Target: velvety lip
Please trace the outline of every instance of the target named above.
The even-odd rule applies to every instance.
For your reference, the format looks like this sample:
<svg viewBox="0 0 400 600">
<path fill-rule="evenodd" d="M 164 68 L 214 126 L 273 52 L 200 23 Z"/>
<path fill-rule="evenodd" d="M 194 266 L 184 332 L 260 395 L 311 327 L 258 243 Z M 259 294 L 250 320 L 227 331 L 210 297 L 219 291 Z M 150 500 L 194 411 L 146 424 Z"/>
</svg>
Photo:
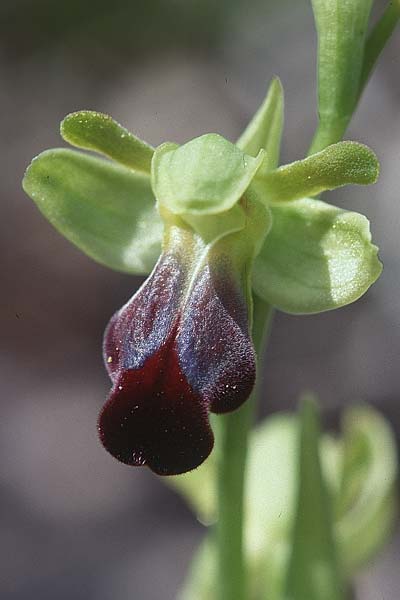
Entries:
<svg viewBox="0 0 400 600">
<path fill-rule="evenodd" d="M 203 398 L 192 390 L 180 368 L 173 331 L 169 339 L 138 369 L 130 369 L 122 371 L 115 383 L 110 396 L 99 417 L 99 428 L 100 438 L 104 446 L 115 458 L 127 464 L 137 466 L 147 465 L 156 473 L 162 475 L 171 475 L 185 472 L 196 467 L 204 461 L 213 448 L 213 435 L 208 421 L 207 408 Z"/>
<path fill-rule="evenodd" d="M 200 465 L 211 452 L 214 440 L 208 417 L 209 411 L 221 413 L 234 410 L 247 399 L 255 382 L 255 354 L 248 331 L 247 307 L 242 296 L 237 274 L 227 260 L 216 259 L 211 266 L 207 261 L 192 275 L 191 269 L 175 255 L 164 254 L 149 279 L 125 306 L 113 316 L 105 332 L 104 345 L 104 357 L 113 385 L 109 398 L 100 414 L 98 427 L 101 442 L 112 455 L 123 463 L 136 466 L 147 466 L 159 475 L 172 475 L 188 471 Z"/>
</svg>

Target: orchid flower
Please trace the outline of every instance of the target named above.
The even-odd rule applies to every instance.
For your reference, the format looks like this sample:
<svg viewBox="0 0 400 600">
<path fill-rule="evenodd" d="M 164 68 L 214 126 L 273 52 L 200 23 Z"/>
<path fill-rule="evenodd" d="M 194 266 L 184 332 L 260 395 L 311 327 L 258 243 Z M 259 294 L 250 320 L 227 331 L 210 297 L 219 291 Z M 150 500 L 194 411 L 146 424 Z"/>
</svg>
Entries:
<svg viewBox="0 0 400 600">
<path fill-rule="evenodd" d="M 101 442 L 110 453 L 125 464 L 149 467 L 159 475 L 181 474 L 203 463 L 213 448 L 213 435 L 209 422 L 209 412 L 222 413 L 237 409 L 250 395 L 256 376 L 256 359 L 251 337 L 253 293 L 280 310 L 297 314 L 321 312 L 343 306 L 359 298 L 379 276 L 381 268 L 365 216 L 331 206 L 315 198 L 320 192 L 345 185 L 374 183 L 378 174 L 378 163 L 372 151 L 357 142 L 339 142 L 303 160 L 277 168 L 283 111 L 283 95 L 279 80 L 274 80 L 263 104 L 236 145 L 216 134 L 206 134 L 180 146 L 166 142 L 156 149 L 135 137 L 107 116 L 86 110 L 68 115 L 61 125 L 61 134 L 70 144 L 103 154 L 115 163 L 67 149 L 48 150 L 34 159 L 25 176 L 24 188 L 50 222 L 82 251 L 108 267 L 129 273 L 150 275 L 129 301 L 112 317 L 104 335 L 104 360 L 113 385 L 109 397 L 101 412 L 98 424 Z"/>
</svg>

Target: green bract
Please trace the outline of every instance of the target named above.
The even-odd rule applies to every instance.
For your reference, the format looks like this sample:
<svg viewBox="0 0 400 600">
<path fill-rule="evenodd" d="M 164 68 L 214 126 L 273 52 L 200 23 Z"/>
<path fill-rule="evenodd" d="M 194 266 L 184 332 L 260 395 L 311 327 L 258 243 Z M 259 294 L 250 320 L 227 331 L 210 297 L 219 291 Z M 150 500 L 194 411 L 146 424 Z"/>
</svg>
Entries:
<svg viewBox="0 0 400 600">
<path fill-rule="evenodd" d="M 273 80 L 265 100 L 236 145 L 215 134 L 206 134 L 181 146 L 167 142 L 155 150 L 128 132 L 110 118 L 99 113 L 83 111 L 67 116 L 61 127 L 63 137 L 75 145 L 99 152 L 117 161 L 118 165 L 71 150 L 53 150 L 45 152 L 34 160 L 25 175 L 24 188 L 55 227 L 89 256 L 113 269 L 139 274 L 150 273 L 160 252 L 162 233 L 162 207 L 183 219 L 208 245 L 230 231 L 245 229 L 249 217 L 245 209 L 246 201 L 265 206 L 264 230 L 256 243 L 249 239 L 249 248 L 257 248 L 258 254 L 252 276 L 254 290 L 264 300 L 284 311 L 299 313 L 321 312 L 345 305 L 361 296 L 377 278 L 381 270 L 376 247 L 371 242 L 368 222 L 365 217 L 304 197 L 351 183 L 364 184 L 373 183 L 377 178 L 379 166 L 374 153 L 365 146 L 352 142 L 337 143 L 308 158 L 277 168 L 283 116 L 283 93 L 279 80 Z"/>
</svg>

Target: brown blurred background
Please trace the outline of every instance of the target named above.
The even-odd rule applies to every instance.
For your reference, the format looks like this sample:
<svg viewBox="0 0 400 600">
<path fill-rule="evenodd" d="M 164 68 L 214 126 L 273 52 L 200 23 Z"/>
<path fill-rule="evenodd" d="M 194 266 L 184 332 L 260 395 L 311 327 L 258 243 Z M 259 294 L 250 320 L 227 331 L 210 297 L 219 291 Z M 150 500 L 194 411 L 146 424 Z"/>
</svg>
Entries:
<svg viewBox="0 0 400 600">
<path fill-rule="evenodd" d="M 172 600 L 185 574 L 192 553 L 203 533 L 180 499 L 147 470 L 133 470 L 116 462 L 102 449 L 96 438 L 96 416 L 110 386 L 102 365 L 100 346 L 103 329 L 110 315 L 132 294 L 140 279 L 114 273 L 92 262 L 55 232 L 20 189 L 24 169 L 34 155 L 47 148 L 62 145 L 58 132 L 59 121 L 68 113 L 82 108 L 108 112 L 132 131 L 155 145 L 167 140 L 182 142 L 196 135 L 216 131 L 234 141 L 263 98 L 268 80 L 277 73 L 282 79 L 286 95 L 286 119 L 282 155 L 284 162 L 304 156 L 315 125 L 315 62 L 316 40 L 309 0 L 159 0 L 147 1 L 3 0 L 0 5 L 1 293 L 1 319 L 0 522 L 0 598 L 6 600 L 128 600 Z M 342 405 L 366 400 L 382 409 L 400 434 L 399 328 L 400 294 L 399 230 L 400 112 L 400 36 L 398 32 L 386 49 L 346 137 L 368 143 L 378 154 L 382 166 L 380 183 L 372 187 L 349 189 L 329 196 L 336 203 L 368 214 L 385 269 L 379 281 L 359 303 L 332 313 L 307 317 L 277 315 L 266 362 L 262 414 L 295 407 L 300 392 L 306 388 L 317 391 L 327 419 L 334 422 Z M 400 536 L 396 537 L 380 559 L 359 577 L 357 585 L 359 600 L 398 600 Z"/>
</svg>

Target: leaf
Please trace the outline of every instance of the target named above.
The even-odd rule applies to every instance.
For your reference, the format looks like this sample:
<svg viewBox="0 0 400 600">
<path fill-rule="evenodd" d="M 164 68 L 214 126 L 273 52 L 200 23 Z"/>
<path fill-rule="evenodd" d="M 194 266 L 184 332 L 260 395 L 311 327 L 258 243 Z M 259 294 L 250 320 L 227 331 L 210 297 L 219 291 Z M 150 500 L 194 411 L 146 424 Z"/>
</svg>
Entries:
<svg viewBox="0 0 400 600">
<path fill-rule="evenodd" d="M 351 407 L 344 415 L 343 424 L 344 441 L 342 482 L 338 509 L 337 536 L 340 555 L 347 572 L 351 574 L 374 556 L 393 531 L 395 520 L 398 513 L 397 476 L 397 456 L 396 443 L 391 429 L 383 417 L 371 407 L 365 406 Z"/>
<path fill-rule="evenodd" d="M 317 437 L 324 480 L 323 493 L 314 480 L 319 478 L 318 454 L 315 449 L 306 454 L 301 467 L 309 469 L 313 485 L 307 497 L 313 525 L 320 512 L 314 510 L 317 493 L 320 499 L 329 494 L 329 501 L 334 509 L 334 534 L 337 544 L 337 555 L 347 581 L 353 576 L 355 571 L 374 555 L 390 534 L 397 508 L 396 479 L 397 473 L 395 440 L 389 425 L 373 407 L 362 406 L 346 409 L 343 420 L 343 436 L 322 435 Z M 291 536 L 296 509 L 296 488 L 299 482 L 297 467 L 300 419 L 297 414 L 281 414 L 271 416 L 255 428 L 250 438 L 248 468 L 246 478 L 246 522 L 245 537 L 251 597 L 269 600 L 283 600 L 285 579 L 291 557 Z M 217 459 L 214 452 L 202 467 L 184 476 L 163 480 L 178 487 L 206 522 L 214 521 L 216 516 L 215 476 Z M 215 547 L 212 535 L 208 535 L 200 547 L 187 580 L 181 600 L 215 600 Z M 311 428 L 311 439 L 304 440 L 310 445 L 316 445 L 315 415 L 312 410 L 302 416 L 303 438 Z M 310 537 L 308 530 L 301 543 L 305 543 Z M 302 483 L 308 485 L 308 479 L 301 476 Z"/>
<path fill-rule="evenodd" d="M 279 160 L 280 145 L 283 125 L 283 110 L 284 102 L 282 85 L 279 78 L 274 78 L 269 87 L 267 95 L 262 104 L 235 145 L 248 154 L 255 157 L 262 148 L 266 151 L 266 156 L 261 169 L 268 171 L 277 167 Z"/>
<path fill-rule="evenodd" d="M 338 564 L 333 531 L 333 515 L 331 510 L 330 499 L 322 471 L 320 459 L 320 430 L 318 414 L 314 402 L 308 398 L 303 404 L 300 419 L 300 438 L 298 472 L 298 487 L 295 516 L 291 542 L 291 550 L 284 596 L 285 600 L 345 600 L 344 591 Z"/>
<path fill-rule="evenodd" d="M 330 190 L 350 184 L 358 184 L 365 185 L 377 182 L 379 171 L 379 164 L 375 155 L 367 146 L 354 142 L 341 142 L 330 146 L 320 152 L 305 159 L 294 162 L 267 173 L 259 173 L 257 177 L 258 189 L 263 192 L 265 199 L 270 202 L 290 201 L 309 196 L 315 196 L 326 190 Z"/>
<path fill-rule="evenodd" d="M 312 0 L 312 4 L 318 37 L 318 111 L 320 122 L 319 129 L 311 147 L 310 154 L 318 151 L 330 144 L 339 141 L 343 135 L 356 106 L 358 98 L 363 61 L 366 35 L 372 0 Z"/>
<path fill-rule="evenodd" d="M 156 198 L 170 210 L 176 214 L 185 214 L 206 215 L 215 214 L 229 210 L 237 203 L 250 184 L 264 157 L 262 150 L 256 158 L 246 155 L 237 147 L 217 134 L 206 134 L 179 147 L 175 144 L 167 143 L 156 149 L 152 164 L 152 186 Z"/>
<path fill-rule="evenodd" d="M 246 478 L 247 499 L 246 528 L 246 538 L 248 551 L 252 557 L 258 557 L 265 550 L 266 540 L 270 540 L 271 548 L 287 529 L 292 517 L 295 480 L 295 466 L 293 458 L 296 452 L 297 432 L 297 416 L 283 413 L 275 415 L 266 420 L 255 429 L 251 437 L 249 452 L 249 460 Z"/>
<path fill-rule="evenodd" d="M 77 147 L 98 152 L 132 169 L 150 174 L 151 162 L 154 150 L 152 147 L 132 134 L 107 115 L 92 111 L 79 111 L 66 116 L 60 127 L 61 136 L 68 142 Z"/>
<path fill-rule="evenodd" d="M 246 475 L 246 509 L 245 538 L 250 576 L 251 598 L 262 598 L 264 589 L 271 591 L 274 577 L 278 579 L 276 586 L 280 589 L 282 573 L 274 573 L 273 563 L 286 564 L 285 540 L 282 547 L 282 541 L 287 539 L 294 506 L 294 460 L 297 437 L 297 416 L 283 413 L 272 416 L 254 429 L 250 440 L 248 469 Z M 166 478 L 165 483 L 170 484 L 186 498 L 202 522 L 210 523 L 215 521 L 217 514 L 217 502 L 215 482 L 219 449 L 217 436 L 217 447 L 206 462 L 198 469 L 182 476 Z M 212 535 L 208 535 L 197 552 L 179 600 L 216 600 L 214 583 L 216 575 L 215 547 Z M 218 423 L 218 417 L 214 417 L 214 425 Z"/>
<path fill-rule="evenodd" d="M 39 209 L 58 231 L 93 259 L 113 269 L 136 274 L 146 274 L 151 271 L 160 253 L 161 247 L 162 223 L 155 207 L 155 202 L 147 176 L 134 173 L 125 168 L 75 151 L 63 149 L 48 150 L 35 158 L 27 170 L 23 183 L 24 190 L 36 203 Z"/>
<path fill-rule="evenodd" d="M 343 210 L 317 200 L 305 198 L 289 203 L 274 204 L 271 208 L 273 219 L 273 226 L 265 241 L 262 249 L 255 262 L 253 285 L 255 292 L 262 298 L 281 310 L 293 314 L 317 313 L 349 304 L 364 294 L 381 273 L 382 267 L 377 255 L 377 247 L 372 244 L 368 220 L 360 214 Z"/>
</svg>

